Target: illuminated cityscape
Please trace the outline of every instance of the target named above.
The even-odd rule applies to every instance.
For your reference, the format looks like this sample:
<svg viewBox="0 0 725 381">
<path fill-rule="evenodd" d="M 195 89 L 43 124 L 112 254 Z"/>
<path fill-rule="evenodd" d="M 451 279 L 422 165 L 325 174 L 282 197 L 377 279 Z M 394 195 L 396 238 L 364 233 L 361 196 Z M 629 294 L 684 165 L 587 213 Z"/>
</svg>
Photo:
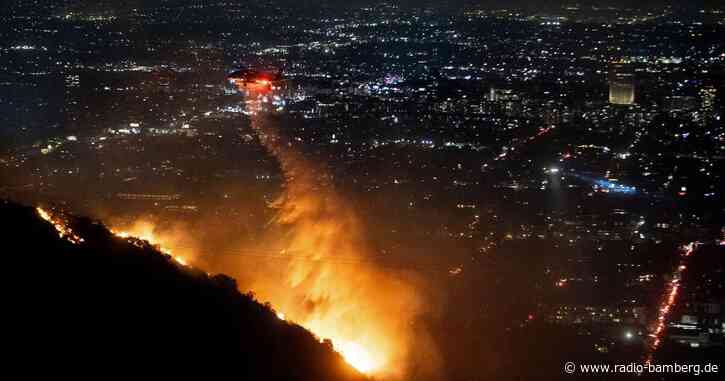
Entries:
<svg viewBox="0 0 725 381">
<path fill-rule="evenodd" d="M 350 366 L 375 380 L 589 379 L 595 376 L 563 371 L 564 363 L 721 364 L 725 354 L 725 129 L 722 123 L 725 38 L 725 9 L 721 4 L 650 1 L 640 5 L 612 0 L 572 2 L 436 2 L 358 1 L 347 4 L 274 0 L 255 2 L 163 0 L 150 1 L 14 0 L 0 7 L 4 15 L 0 35 L 0 198 L 32 207 L 61 239 L 83 249 L 94 244 L 69 216 L 82 216 L 107 227 L 114 237 L 137 248 L 153 247 L 184 271 L 199 271 L 199 277 L 225 274 L 275 312 L 278 321 L 298 324 L 342 356 Z M 673 379 L 664 374 L 639 374 L 645 380 Z M 624 373 L 610 379 L 636 377 Z"/>
</svg>

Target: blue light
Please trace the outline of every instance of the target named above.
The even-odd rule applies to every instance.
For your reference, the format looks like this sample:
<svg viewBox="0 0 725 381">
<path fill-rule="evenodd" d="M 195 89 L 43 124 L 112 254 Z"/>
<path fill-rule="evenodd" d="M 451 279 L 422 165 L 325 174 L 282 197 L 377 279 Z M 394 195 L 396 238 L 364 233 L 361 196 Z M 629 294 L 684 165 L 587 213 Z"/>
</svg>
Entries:
<svg viewBox="0 0 725 381">
<path fill-rule="evenodd" d="M 610 181 L 602 179 L 595 179 L 590 177 L 577 174 L 572 174 L 576 177 L 583 180 L 593 184 L 593 187 L 596 189 L 602 188 L 609 192 L 613 193 L 630 194 L 635 194 L 637 191 L 636 187 L 630 186 L 625 185 Z"/>
</svg>

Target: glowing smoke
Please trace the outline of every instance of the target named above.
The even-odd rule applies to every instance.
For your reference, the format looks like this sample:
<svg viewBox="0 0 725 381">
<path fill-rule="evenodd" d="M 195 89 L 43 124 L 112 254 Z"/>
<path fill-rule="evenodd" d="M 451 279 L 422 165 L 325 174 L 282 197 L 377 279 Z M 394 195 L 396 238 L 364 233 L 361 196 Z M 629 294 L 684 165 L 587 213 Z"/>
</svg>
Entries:
<svg viewBox="0 0 725 381">
<path fill-rule="evenodd" d="M 433 375 L 440 369 L 439 358 L 429 335 L 416 324 L 430 302 L 423 300 L 421 283 L 414 272 L 396 271 L 379 267 L 371 256 L 371 251 L 366 242 L 362 225 L 349 203 L 335 191 L 330 177 L 323 166 L 311 162 L 279 131 L 269 114 L 260 112 L 261 97 L 247 102 L 251 125 L 262 144 L 278 161 L 285 179 L 284 191 L 272 205 L 276 212 L 265 236 L 252 245 L 230 242 L 217 244 L 242 255 L 206 255 L 197 248 L 210 246 L 203 241 L 224 236 L 224 227 L 210 228 L 206 222 L 198 222 L 196 227 L 175 225 L 170 228 L 162 228 L 150 217 L 131 224 L 115 223 L 117 234 L 135 236 L 150 242 L 164 251 L 207 271 L 229 274 L 238 279 L 241 291 L 252 290 L 262 302 L 270 302 L 280 319 L 299 324 L 323 339 L 330 339 L 334 347 L 353 366 L 362 372 L 390 379 L 415 378 L 420 379 Z"/>
<path fill-rule="evenodd" d="M 263 300 L 267 300 L 289 320 L 299 323 L 321 337 L 331 339 L 335 348 L 354 366 L 362 371 L 394 378 L 403 377 L 415 357 L 426 356 L 425 362 L 432 368 L 436 368 L 437 357 L 428 336 L 419 330 L 414 330 L 413 323 L 423 312 L 424 304 L 413 277 L 408 273 L 384 271 L 369 259 L 370 251 L 365 242 L 361 224 L 350 206 L 335 190 L 323 167 L 310 162 L 277 129 L 266 114 L 253 112 L 251 116 L 251 124 L 265 148 L 278 160 L 286 181 L 284 192 L 272 206 L 277 209 L 273 236 L 261 243 L 265 251 L 273 251 L 289 256 L 289 260 L 275 265 L 279 268 L 266 271 L 257 267 L 258 276 L 252 276 L 250 287 Z M 239 271 L 249 279 L 248 264 L 241 263 Z M 270 276 L 277 271 L 281 277 Z"/>
<path fill-rule="evenodd" d="M 185 233 L 186 229 L 177 226 L 172 229 L 158 229 L 156 224 L 147 219 L 139 219 L 130 225 L 116 224 L 112 224 L 117 228 L 112 228 L 111 232 L 115 235 L 121 238 L 129 238 L 133 240 L 139 239 L 145 241 L 154 246 L 161 252 L 170 256 L 178 263 L 187 267 L 190 259 L 196 259 L 195 250 L 191 250 L 191 246 L 184 246 L 184 242 L 188 242 L 191 236 Z M 118 226 L 124 226 L 120 230 Z"/>
</svg>

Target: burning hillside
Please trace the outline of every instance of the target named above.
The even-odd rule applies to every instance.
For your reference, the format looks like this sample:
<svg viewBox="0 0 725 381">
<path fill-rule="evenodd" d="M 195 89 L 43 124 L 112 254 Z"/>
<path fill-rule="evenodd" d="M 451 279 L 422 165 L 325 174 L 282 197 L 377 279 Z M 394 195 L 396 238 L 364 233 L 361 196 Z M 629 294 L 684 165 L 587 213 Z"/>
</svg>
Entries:
<svg viewBox="0 0 725 381">
<path fill-rule="evenodd" d="M 169 375 L 194 369 L 235 374 L 247 379 L 299 380 L 359 380 L 364 378 L 346 364 L 341 357 L 303 328 L 278 318 L 275 311 L 256 302 L 250 294 L 240 294 L 233 279 L 220 275 L 210 276 L 157 251 L 147 242 L 115 237 L 101 225 L 88 220 L 71 218 L 49 209 L 33 209 L 2 201 L 0 219 L 6 251 L 13 274 L 25 274 L 24 278 L 10 274 L 14 292 L 8 307 L 13 332 L 5 341 L 14 348 L 12 356 L 44 364 L 61 372 L 68 371 L 74 374 L 119 368 L 123 371 L 145 370 L 162 371 Z M 52 364 L 62 364 L 62 368 L 54 368 Z"/>
<path fill-rule="evenodd" d="M 336 349 L 361 372 L 393 378 L 403 378 L 415 361 L 411 347 L 415 341 L 419 348 L 416 355 L 425 357 L 428 370 L 437 367 L 434 347 L 424 332 L 412 329 L 414 320 L 424 311 L 424 305 L 416 280 L 409 274 L 385 272 L 370 260 L 371 250 L 366 244 L 364 229 L 350 204 L 336 192 L 324 165 L 308 160 L 263 109 L 267 96 L 247 91 L 251 126 L 268 152 L 277 159 L 285 179 L 284 191 L 272 206 L 277 212 L 272 236 L 261 249 L 289 256 L 283 270 L 273 269 L 270 273 L 258 272 L 251 287 L 264 299 L 269 301 L 289 317 L 323 338 L 330 338 Z M 240 263 L 236 266 L 243 269 L 246 264 Z M 281 278 L 270 277 L 275 273 L 279 274 Z"/>
<path fill-rule="evenodd" d="M 399 379 L 433 373 L 439 369 L 437 351 L 427 333 L 415 325 L 417 319 L 426 312 L 419 279 L 413 273 L 379 268 L 366 241 L 364 229 L 353 208 L 335 189 L 324 165 L 312 162 L 280 131 L 279 127 L 263 109 L 267 96 L 251 94 L 246 102 L 252 128 L 263 146 L 278 162 L 285 181 L 281 195 L 270 205 L 276 212 L 272 221 L 257 221 L 268 226 L 265 235 L 252 244 L 229 244 L 230 251 L 256 254 L 234 256 L 200 252 L 189 248 L 204 246 L 190 239 L 204 240 L 204 231 L 173 232 L 155 228 L 152 222 L 140 221 L 117 228 L 117 235 L 140 237 L 210 272 L 227 273 L 241 280 L 243 289 L 253 290 L 261 300 L 269 302 L 283 318 L 307 328 L 322 340 L 329 339 L 335 350 L 342 354 L 348 363 L 363 373 L 389 379 Z"/>
</svg>

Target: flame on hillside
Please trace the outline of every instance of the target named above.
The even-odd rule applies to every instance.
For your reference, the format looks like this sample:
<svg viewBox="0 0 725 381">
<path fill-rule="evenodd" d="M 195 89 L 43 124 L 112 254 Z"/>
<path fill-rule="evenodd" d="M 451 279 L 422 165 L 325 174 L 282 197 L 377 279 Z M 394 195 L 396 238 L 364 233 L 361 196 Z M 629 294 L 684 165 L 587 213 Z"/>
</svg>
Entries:
<svg viewBox="0 0 725 381">
<path fill-rule="evenodd" d="M 364 239 L 364 230 L 353 209 L 347 201 L 337 193 L 324 167 L 311 162 L 278 130 L 276 126 L 255 102 L 264 102 L 264 95 L 247 102 L 252 127 L 264 146 L 278 161 L 286 181 L 283 193 L 272 205 L 277 211 L 271 227 L 272 235 L 257 249 L 289 256 L 288 261 L 255 268 L 255 275 L 249 276 L 249 264 L 239 259 L 236 264 L 237 270 L 220 267 L 220 271 L 241 274 L 252 280 L 249 286 L 261 299 L 269 301 L 288 320 L 298 323 L 320 337 L 330 339 L 335 349 L 354 367 L 361 372 L 395 379 L 404 377 L 411 362 L 412 347 L 415 340 L 417 354 L 428 356 L 425 361 L 432 371 L 438 367 L 436 354 L 427 333 L 413 330 L 413 322 L 423 311 L 424 304 L 411 273 L 385 271 L 370 260 L 371 252 Z"/>
<path fill-rule="evenodd" d="M 136 241 L 146 242 L 155 247 L 161 252 L 169 256 L 178 263 L 184 266 L 189 266 L 188 258 L 190 257 L 188 250 L 182 250 L 175 247 L 176 239 L 167 234 L 157 232 L 154 224 L 148 221 L 140 220 L 123 230 L 111 229 L 111 233 L 120 238 Z"/>
<path fill-rule="evenodd" d="M 40 217 L 44 220 L 48 222 L 54 227 L 58 234 L 60 238 L 65 239 L 70 242 L 77 245 L 83 243 L 84 239 L 79 236 L 70 228 L 65 220 L 52 214 L 47 210 L 37 206 L 36 211 Z"/>
<path fill-rule="evenodd" d="M 194 231 L 166 233 L 147 220 L 114 231 L 120 237 L 137 237 L 155 245 L 168 254 L 179 253 L 176 260 L 197 259 L 192 262 L 208 271 L 224 273 L 242 280 L 241 291 L 252 290 L 260 300 L 271 302 L 279 319 L 301 325 L 323 340 L 330 339 L 335 350 L 352 366 L 362 373 L 393 379 L 403 379 L 413 366 L 418 376 L 439 371 L 437 352 L 427 332 L 415 329 L 413 323 L 425 311 L 417 280 L 410 272 L 384 270 L 371 260 L 361 224 L 349 203 L 336 192 L 324 168 L 309 161 L 275 128 L 259 105 L 266 96 L 246 101 L 252 126 L 262 144 L 278 161 L 286 181 L 283 193 L 271 206 L 278 211 L 268 230 L 268 236 L 261 237 L 256 247 L 236 246 L 239 251 L 274 253 L 272 260 L 265 261 L 259 256 L 225 256 L 216 259 L 188 249 L 189 239 L 203 240 L 204 232 Z"/>
</svg>

